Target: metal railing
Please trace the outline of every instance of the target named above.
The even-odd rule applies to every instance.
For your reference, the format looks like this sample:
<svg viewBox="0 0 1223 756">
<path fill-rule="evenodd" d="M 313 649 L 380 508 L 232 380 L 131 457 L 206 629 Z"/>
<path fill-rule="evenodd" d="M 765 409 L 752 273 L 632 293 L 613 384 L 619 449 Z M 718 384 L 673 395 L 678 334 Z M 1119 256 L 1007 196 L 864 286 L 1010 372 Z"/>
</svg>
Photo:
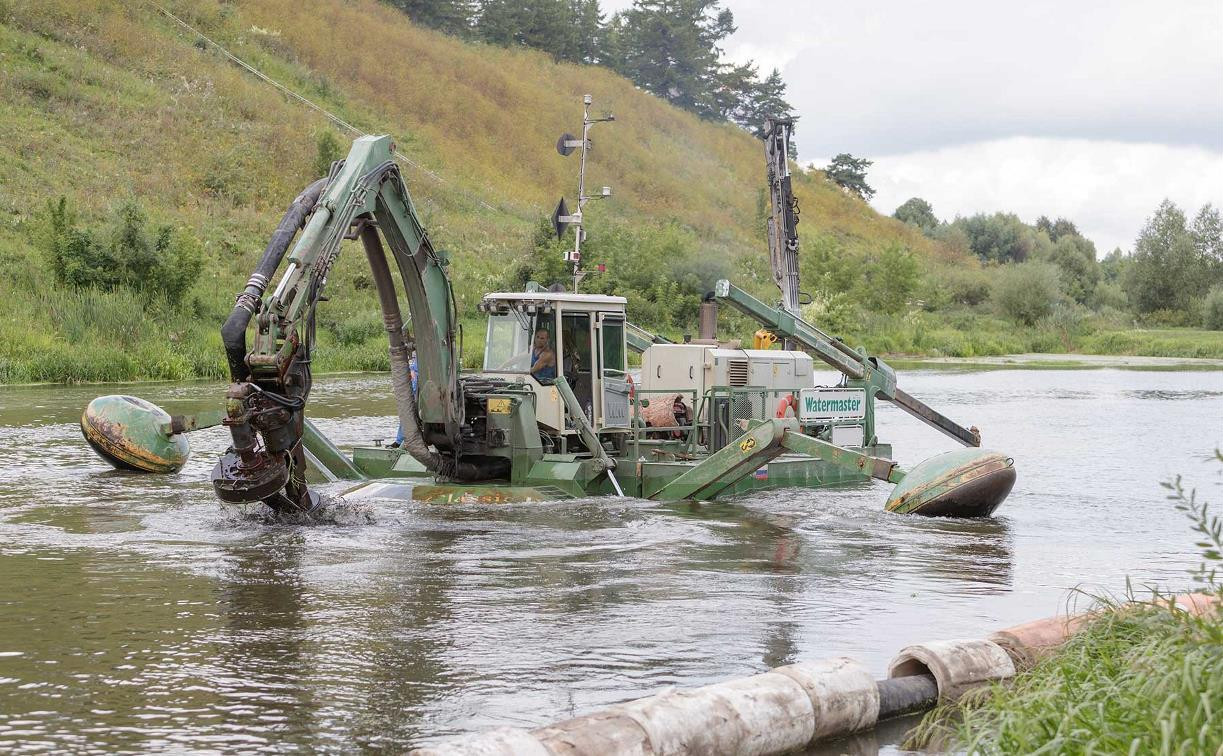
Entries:
<svg viewBox="0 0 1223 756">
<path fill-rule="evenodd" d="M 697 453 L 703 447 L 709 452 L 715 451 L 743 433 L 739 421 L 775 418 L 782 400 L 797 396 L 797 390 L 749 386 L 739 387 L 715 387 L 699 395 L 695 389 L 636 389 L 631 399 L 632 417 L 629 440 L 633 447 L 633 458 L 641 458 L 640 449 L 644 446 L 690 454 Z M 647 426 L 642 416 L 643 402 L 667 400 L 676 395 L 680 396 L 693 415 L 690 423 L 670 426 Z"/>
<path fill-rule="evenodd" d="M 740 422 L 746 420 L 759 420 L 796 415 L 798 390 L 750 386 L 738 387 L 715 387 L 706 392 L 704 419 L 709 429 L 707 440 L 709 451 L 715 451 L 743 433 Z"/>
</svg>

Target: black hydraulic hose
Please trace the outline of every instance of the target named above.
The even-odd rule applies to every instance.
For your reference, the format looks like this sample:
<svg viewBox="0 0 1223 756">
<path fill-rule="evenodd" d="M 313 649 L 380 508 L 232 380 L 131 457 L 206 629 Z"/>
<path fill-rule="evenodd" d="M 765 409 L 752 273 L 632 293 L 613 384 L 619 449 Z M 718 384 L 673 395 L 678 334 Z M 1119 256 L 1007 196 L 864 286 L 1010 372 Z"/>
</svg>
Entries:
<svg viewBox="0 0 1223 756">
<path fill-rule="evenodd" d="M 494 477 L 495 471 L 492 464 L 484 465 L 462 462 L 446 457 L 430 449 L 421 430 L 416 402 L 411 385 L 409 362 L 410 349 L 403 339 L 402 317 L 394 284 L 382 245 L 375 227 L 370 222 L 361 225 L 360 236 L 370 267 L 388 338 L 392 387 L 403 437 L 402 448 L 432 473 L 461 480 L 479 480 Z"/>
<path fill-rule="evenodd" d="M 938 686 L 934 676 L 927 674 L 920 674 L 877 681 L 880 702 L 878 720 L 882 720 L 933 708 L 938 701 Z"/>
<path fill-rule="evenodd" d="M 258 309 L 260 298 L 283 258 L 292 240 L 316 204 L 328 180 L 320 179 L 307 187 L 291 204 L 273 234 L 261 258 L 243 290 L 238 296 L 234 307 L 221 329 L 221 333 L 232 380 L 236 382 L 249 378 L 249 370 L 245 362 L 246 350 L 245 332 L 251 318 Z"/>
</svg>

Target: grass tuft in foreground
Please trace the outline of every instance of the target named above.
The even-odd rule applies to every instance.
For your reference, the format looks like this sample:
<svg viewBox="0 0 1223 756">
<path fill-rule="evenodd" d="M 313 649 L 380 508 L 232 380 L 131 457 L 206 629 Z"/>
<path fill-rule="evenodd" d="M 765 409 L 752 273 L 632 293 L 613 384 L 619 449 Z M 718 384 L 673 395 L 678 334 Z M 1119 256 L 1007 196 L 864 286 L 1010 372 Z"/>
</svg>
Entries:
<svg viewBox="0 0 1223 756">
<path fill-rule="evenodd" d="M 1120 603 L 1098 598 L 1093 619 L 1057 652 L 1013 680 L 991 686 L 954 704 L 933 710 L 915 731 L 908 745 L 973 753 L 1140 754 L 1223 754 L 1223 623 L 1217 610 L 1198 617 L 1174 607 L 1171 597 L 1158 595 L 1147 601 Z M 1214 567 L 1223 552 L 1223 525 L 1192 492 L 1186 493 L 1178 480 L 1167 484 L 1176 507 L 1192 519 L 1204 560 L 1193 574 L 1205 591 L 1223 597 Z"/>
</svg>

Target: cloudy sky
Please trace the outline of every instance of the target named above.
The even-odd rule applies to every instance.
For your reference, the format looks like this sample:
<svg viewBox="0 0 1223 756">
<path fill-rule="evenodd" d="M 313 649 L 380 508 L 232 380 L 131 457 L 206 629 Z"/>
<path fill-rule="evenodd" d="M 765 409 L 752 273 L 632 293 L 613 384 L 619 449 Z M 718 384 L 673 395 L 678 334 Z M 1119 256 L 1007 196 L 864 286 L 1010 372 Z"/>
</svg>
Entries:
<svg viewBox="0 0 1223 756">
<path fill-rule="evenodd" d="M 1069 217 L 1096 243 L 1101 255 L 1117 246 L 1128 250 L 1145 220 L 1165 196 L 1192 212 L 1208 201 L 1223 207 L 1223 0 L 1080 0 L 1005 2 L 982 0 L 877 0 L 869 4 L 811 0 L 722 0 L 733 12 L 739 29 L 724 48 L 735 61 L 755 60 L 764 72 L 777 66 L 788 84 L 789 98 L 802 119 L 797 134 L 801 160 L 823 165 L 831 155 L 844 151 L 876 161 L 867 180 L 878 192 L 872 204 L 885 214 L 913 195 L 928 199 L 942 220 L 978 212 L 1013 211 L 1029 223 L 1042 214 Z M 631 4 L 631 0 L 603 2 L 609 12 Z"/>
</svg>

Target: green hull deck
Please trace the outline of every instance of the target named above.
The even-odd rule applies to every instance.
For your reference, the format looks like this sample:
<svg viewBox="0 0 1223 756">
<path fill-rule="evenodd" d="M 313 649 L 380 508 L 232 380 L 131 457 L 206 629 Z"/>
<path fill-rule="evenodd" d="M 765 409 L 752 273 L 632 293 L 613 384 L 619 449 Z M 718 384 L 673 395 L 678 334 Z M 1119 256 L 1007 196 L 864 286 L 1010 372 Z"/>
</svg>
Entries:
<svg viewBox="0 0 1223 756">
<path fill-rule="evenodd" d="M 530 485 L 516 485 L 494 481 L 478 483 L 440 483 L 411 456 L 395 447 L 356 447 L 353 451 L 353 464 L 369 480 L 343 494 L 348 498 L 377 498 L 435 503 L 478 503 L 489 504 L 556 500 L 616 494 L 605 475 L 588 481 L 582 480 L 584 466 L 571 455 L 547 455 L 533 469 Z M 827 461 L 799 454 L 782 454 L 758 466 L 752 473 L 741 478 L 720 491 L 719 498 L 786 488 L 823 488 L 868 480 L 870 476 Z M 619 458 L 616 475 L 625 495 L 646 499 L 694 468 L 708 457 L 702 456 L 692 460 L 641 461 Z M 891 457 L 891 445 L 879 444 L 862 451 L 876 457 Z"/>
</svg>

